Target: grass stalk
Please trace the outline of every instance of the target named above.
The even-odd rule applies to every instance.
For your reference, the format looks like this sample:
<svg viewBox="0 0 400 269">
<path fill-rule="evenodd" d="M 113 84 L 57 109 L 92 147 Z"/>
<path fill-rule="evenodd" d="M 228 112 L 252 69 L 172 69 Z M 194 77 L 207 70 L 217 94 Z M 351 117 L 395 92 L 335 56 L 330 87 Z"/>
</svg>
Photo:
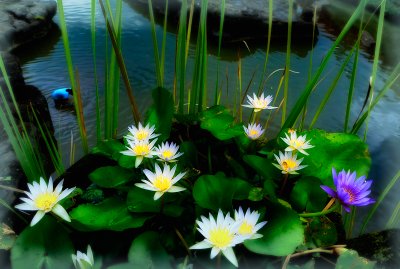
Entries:
<svg viewBox="0 0 400 269">
<path fill-rule="evenodd" d="M 225 0 L 221 0 L 220 13 L 220 17 L 219 34 L 218 45 L 217 62 L 217 66 L 216 81 L 214 97 L 214 105 L 217 105 L 219 102 L 218 94 L 219 92 L 219 74 L 220 56 L 221 48 L 223 32 L 223 28 L 225 11 Z"/>
<path fill-rule="evenodd" d="M 178 111 L 179 115 L 184 113 L 185 88 L 186 74 L 186 47 L 187 25 L 187 0 L 182 0 L 180 14 L 179 26 L 178 30 L 177 41 L 176 55 L 175 64 L 176 74 L 179 87 L 179 94 Z"/>
<path fill-rule="evenodd" d="M 360 234 L 362 234 L 364 232 L 367 225 L 376 211 L 377 209 L 390 191 L 395 185 L 398 181 L 400 177 L 400 171 L 399 169 L 395 176 L 391 179 L 389 183 L 385 188 L 383 191 L 379 196 L 376 202 L 373 206 L 369 211 L 367 216 L 366 217 L 363 222 L 360 230 Z"/>
<path fill-rule="evenodd" d="M 386 226 L 385 229 L 392 229 L 397 227 L 397 229 L 400 222 L 400 202 L 398 202 L 391 216 L 388 221 Z"/>
<path fill-rule="evenodd" d="M 76 82 L 74 74 L 74 69 L 72 59 L 69 42 L 67 27 L 64 13 L 63 4 L 63 0 L 57 0 L 58 13 L 63 42 L 67 65 L 69 75 L 70 79 L 70 83 L 73 91 L 74 104 L 77 115 L 77 120 L 80 132 L 81 139 L 84 152 L 87 154 L 89 150 L 86 132 L 85 123 L 83 116 L 83 111 L 80 111 L 81 107 L 78 106 L 79 102 Z"/>
<path fill-rule="evenodd" d="M 127 93 L 130 103 L 134 120 L 136 125 L 140 122 L 140 115 L 137 106 L 136 101 L 133 94 L 133 89 L 130 83 L 128 74 L 121 50 L 117 42 L 117 36 L 115 32 L 108 19 L 109 15 L 106 11 L 102 0 L 99 0 L 100 5 L 106 24 L 108 34 L 109 34 L 113 49 L 116 55 L 117 61 L 121 74 Z"/>
<path fill-rule="evenodd" d="M 338 45 L 357 20 L 363 10 L 364 5 L 367 0 L 361 0 L 361 2 L 355 10 L 351 17 L 349 19 L 344 27 L 322 61 L 319 67 L 316 71 L 311 80 L 307 84 L 305 88 L 293 107 L 290 113 L 283 124 L 282 129 L 287 128 L 293 127 L 293 126 L 301 112 L 307 101 L 314 87 L 317 83 L 319 78 L 327 65 L 333 53 Z"/>
<path fill-rule="evenodd" d="M 375 84 L 378 67 L 379 61 L 380 50 L 382 41 L 382 35 L 383 31 L 384 21 L 386 6 L 386 0 L 382 0 L 380 8 L 380 12 L 378 21 L 378 25 L 376 37 L 376 44 L 374 53 L 374 57 L 372 69 L 372 74 L 370 79 L 371 89 L 369 95 L 369 100 L 368 111 L 364 133 L 364 140 L 366 140 L 368 129 L 370 114 L 372 108 L 372 104 L 374 96 Z"/>
<path fill-rule="evenodd" d="M 292 29 L 293 7 L 293 0 L 289 0 L 288 20 L 288 24 L 287 45 L 286 51 L 285 70 L 284 91 L 284 93 L 282 111 L 281 127 L 282 126 L 283 126 L 285 122 L 287 109 L 288 96 L 289 84 L 289 72 L 290 68 L 291 46 L 291 37 Z"/>
</svg>

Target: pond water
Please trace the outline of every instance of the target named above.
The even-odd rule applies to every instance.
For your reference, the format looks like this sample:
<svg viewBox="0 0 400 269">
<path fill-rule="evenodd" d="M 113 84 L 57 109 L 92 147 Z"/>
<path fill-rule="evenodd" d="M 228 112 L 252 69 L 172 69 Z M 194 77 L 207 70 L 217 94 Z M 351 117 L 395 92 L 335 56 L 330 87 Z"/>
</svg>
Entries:
<svg viewBox="0 0 400 269">
<path fill-rule="evenodd" d="M 75 161 L 84 154 L 80 151 L 79 131 L 76 125 L 76 116 L 70 111 L 56 109 L 50 97 L 52 89 L 69 86 L 69 79 L 65 59 L 63 43 L 59 33 L 54 33 L 51 37 L 17 53 L 23 62 L 23 71 L 27 83 L 37 86 L 48 100 L 56 137 L 62 149 L 66 164 L 68 164 L 70 143 L 72 134 L 76 144 Z M 374 111 L 370 120 L 367 139 L 373 159 L 372 169 L 370 177 L 376 180 L 375 195 L 386 186 L 388 181 L 400 167 L 400 154 L 397 149 L 400 142 L 400 88 L 397 83 L 386 95 Z M 123 2 L 123 23 L 122 46 L 124 58 L 139 106 L 142 114 L 151 102 L 151 90 L 156 84 L 152 40 L 149 20 L 127 3 Z M 73 62 L 79 73 L 84 109 L 84 113 L 90 144 L 95 145 L 96 127 L 96 117 L 95 86 L 90 27 L 90 0 L 65 0 L 64 5 Z M 255 79 L 251 82 L 249 94 L 257 90 L 265 58 L 265 47 L 250 44 L 248 49 L 243 42 L 234 48 L 223 50 L 219 71 L 224 93 L 223 104 L 232 107 L 234 102 L 234 94 L 238 86 L 237 71 L 239 54 L 241 61 L 243 88 L 247 87 L 255 71 Z M 333 131 L 342 131 L 345 115 L 345 109 L 352 65 L 348 65 L 345 72 L 315 127 Z M 307 83 L 311 53 L 311 40 L 301 45 L 292 44 L 291 69 L 296 72 L 291 74 L 289 85 L 290 92 L 288 102 L 289 110 Z M 328 66 L 325 78 L 319 85 L 310 98 L 307 122 L 309 123 L 326 91 L 336 74 L 351 47 L 345 44 L 338 47 Z M 355 121 L 364 101 L 372 68 L 372 57 L 367 50 L 363 50 L 360 55 L 355 94 L 351 114 L 351 122 Z M 318 39 L 314 46 L 313 55 L 313 71 L 317 68 L 322 59 L 335 40 L 337 31 L 330 22 L 320 18 Z M 383 54 L 387 56 L 382 59 L 379 67 L 376 89 L 380 90 L 394 65 L 384 58 L 391 59 L 394 52 L 389 45 L 399 33 L 395 25 L 387 24 L 385 30 L 387 34 Z M 106 33 L 100 10 L 97 12 L 97 59 L 100 88 L 100 99 L 104 98 L 102 89 L 103 81 L 101 77 L 104 71 Z M 393 209 L 399 200 L 395 193 L 400 189 L 399 185 L 389 196 L 381 210 L 377 212 L 370 230 L 383 228 Z M 174 73 L 175 33 L 167 33 L 167 41 L 165 78 L 167 87 L 171 87 Z M 125 91 L 121 90 L 119 121 L 119 134 L 125 134 L 127 126 L 133 124 L 133 119 Z M 274 44 L 268 62 L 268 72 L 285 67 L 286 44 Z M 217 59 L 211 47 L 209 56 L 208 81 L 211 97 L 214 88 L 217 70 Z M 278 84 L 280 73 L 276 73 L 268 82 L 264 92 L 268 94 L 274 94 Z M 280 123 L 280 115 L 277 115 L 267 137 L 273 137 Z M 194 45 L 190 45 L 188 69 L 193 67 Z M 163 30 L 157 27 L 160 38 Z M 58 16 L 53 20 L 58 24 Z"/>
</svg>

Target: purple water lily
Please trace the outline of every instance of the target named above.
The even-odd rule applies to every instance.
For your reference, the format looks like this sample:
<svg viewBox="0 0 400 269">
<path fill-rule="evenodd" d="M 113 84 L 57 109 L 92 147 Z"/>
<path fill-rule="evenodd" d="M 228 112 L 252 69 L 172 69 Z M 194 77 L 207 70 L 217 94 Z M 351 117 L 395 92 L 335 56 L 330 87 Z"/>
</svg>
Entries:
<svg viewBox="0 0 400 269">
<path fill-rule="evenodd" d="M 374 199 L 367 197 L 371 192 L 370 188 L 373 180 L 365 180 L 366 178 L 364 175 L 356 179 L 356 172 L 351 173 L 350 170 L 346 173 L 343 169 L 338 175 L 333 167 L 332 172 L 334 184 L 336 187 L 336 192 L 331 188 L 327 186 L 321 185 L 321 188 L 326 192 L 332 197 L 337 199 L 342 205 L 344 209 L 348 212 L 350 212 L 350 206 L 365 206 L 374 203 L 375 201 Z"/>
</svg>

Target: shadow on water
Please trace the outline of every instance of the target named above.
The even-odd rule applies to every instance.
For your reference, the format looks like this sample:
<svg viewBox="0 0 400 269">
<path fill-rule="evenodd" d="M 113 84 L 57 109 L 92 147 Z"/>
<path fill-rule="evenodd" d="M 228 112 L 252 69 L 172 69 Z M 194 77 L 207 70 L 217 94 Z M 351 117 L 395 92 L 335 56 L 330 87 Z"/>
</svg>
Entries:
<svg viewBox="0 0 400 269">
<path fill-rule="evenodd" d="M 20 59 L 21 64 L 25 64 L 38 58 L 43 57 L 49 55 L 53 50 L 54 52 L 55 47 L 60 40 L 61 36 L 61 32 L 59 26 L 53 22 L 50 30 L 48 34 L 42 38 L 36 40 L 27 44 L 22 45 L 12 51 L 12 53 L 16 55 Z"/>
<path fill-rule="evenodd" d="M 233 17 L 225 16 L 224 23 L 221 53 L 221 60 L 226 61 L 236 61 L 240 58 L 244 58 L 253 54 L 258 50 L 265 50 L 268 36 L 268 24 L 258 18 L 243 15 L 242 17 Z M 292 40 L 294 41 L 291 48 L 291 52 L 302 58 L 306 57 L 318 40 L 318 28 L 315 29 L 314 40 L 312 35 L 313 27 L 312 22 L 306 21 L 293 22 L 292 29 Z M 218 52 L 219 27 L 220 23 L 220 13 L 209 12 L 207 19 L 208 45 L 208 51 L 212 56 L 217 56 Z M 286 22 L 273 22 L 271 38 L 271 43 L 270 52 L 286 52 L 288 25 Z M 175 1 L 170 1 L 168 12 L 168 20 L 167 31 L 176 34 L 178 30 L 180 7 Z M 147 3 L 137 0 L 124 0 L 136 12 L 149 19 L 148 7 Z M 153 1 L 155 19 L 156 23 L 162 27 L 165 13 L 163 7 L 165 1 Z M 199 9 L 195 9 L 193 16 L 191 43 L 195 45 L 199 18 Z"/>
</svg>

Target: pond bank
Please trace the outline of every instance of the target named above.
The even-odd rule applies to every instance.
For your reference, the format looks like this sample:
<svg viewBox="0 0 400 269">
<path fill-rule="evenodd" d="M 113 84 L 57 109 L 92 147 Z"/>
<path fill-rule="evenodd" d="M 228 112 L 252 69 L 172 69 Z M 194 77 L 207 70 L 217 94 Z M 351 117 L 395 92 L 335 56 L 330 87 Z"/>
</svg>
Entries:
<svg viewBox="0 0 400 269">
<path fill-rule="evenodd" d="M 40 137 L 38 126 L 32 117 L 31 106 L 43 124 L 53 133 L 53 127 L 48 109 L 47 101 L 36 86 L 26 84 L 23 76 L 21 67 L 18 58 L 13 54 L 13 50 L 24 44 L 28 44 L 46 36 L 56 26 L 52 20 L 57 10 L 56 2 L 52 1 L 12 0 L 3 0 L 0 4 L 0 53 L 3 59 L 17 103 L 21 112 L 24 123 L 32 140 L 39 143 L 39 152 L 46 152 L 44 146 L 43 141 Z M 19 180 L 26 178 L 17 161 L 5 131 L 0 131 L 0 154 L 2 158 L 0 165 L 0 178 L 6 178 L 9 180 L 1 181 L 1 185 L 7 185 L 16 186 Z M 14 193 L 9 191 L 0 189 L 0 198 L 10 204 L 14 199 Z M 8 92 L 4 77 L 0 75 L 0 86 L 5 93 Z M 2 208 L 0 211 L 0 221 L 6 217 L 7 211 Z M 6 96 L 8 105 L 12 107 L 12 102 L 7 93 Z M 51 171 L 49 162 L 45 166 L 49 172 Z M 5 104 L 0 104 L 3 108 Z"/>
</svg>

